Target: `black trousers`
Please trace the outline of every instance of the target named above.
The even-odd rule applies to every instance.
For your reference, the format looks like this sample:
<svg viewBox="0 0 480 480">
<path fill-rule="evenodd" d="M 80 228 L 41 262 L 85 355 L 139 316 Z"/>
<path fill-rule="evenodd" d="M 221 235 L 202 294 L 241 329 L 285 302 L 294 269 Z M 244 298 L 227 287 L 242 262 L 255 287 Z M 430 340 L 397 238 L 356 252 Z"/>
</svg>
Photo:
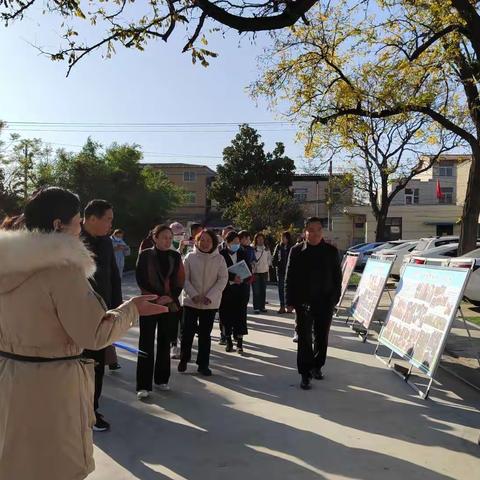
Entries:
<svg viewBox="0 0 480 480">
<path fill-rule="evenodd" d="M 265 310 L 266 294 L 268 273 L 257 273 L 255 276 L 255 280 L 252 284 L 253 302 L 253 306 L 254 310 Z"/>
<path fill-rule="evenodd" d="M 191 361 L 191 351 L 195 334 L 198 333 L 198 350 L 196 363 L 200 367 L 205 368 L 209 366 L 209 362 L 211 346 L 211 334 L 214 322 L 216 311 L 215 309 L 198 309 L 186 306 L 184 306 L 183 319 L 181 333 L 181 360 L 187 362 Z"/>
<path fill-rule="evenodd" d="M 99 400 L 101 396 L 103 385 L 103 381 L 105 369 L 105 358 L 106 348 L 97 351 L 91 350 L 84 350 L 83 355 L 84 357 L 92 359 L 95 361 L 94 372 L 94 382 L 95 386 L 94 395 L 94 409 L 96 413 L 99 407 Z"/>
<path fill-rule="evenodd" d="M 305 306 L 296 306 L 296 327 L 298 335 L 297 352 L 297 365 L 298 371 L 301 375 L 307 374 L 314 368 L 322 368 L 326 361 L 329 333 L 332 321 L 334 307 L 328 299 L 313 308 Z M 312 337 L 312 328 L 313 330 L 313 340 Z"/>
<path fill-rule="evenodd" d="M 140 326 L 139 349 L 147 354 L 147 357 L 139 356 L 137 363 L 137 391 L 142 390 L 152 391 L 152 380 L 157 384 L 164 384 L 168 383 L 170 375 L 170 356 L 171 334 L 171 321 L 170 316 L 176 314 L 169 313 L 147 317 L 140 317 Z M 155 332 L 157 337 L 157 347 L 155 356 Z"/>
</svg>

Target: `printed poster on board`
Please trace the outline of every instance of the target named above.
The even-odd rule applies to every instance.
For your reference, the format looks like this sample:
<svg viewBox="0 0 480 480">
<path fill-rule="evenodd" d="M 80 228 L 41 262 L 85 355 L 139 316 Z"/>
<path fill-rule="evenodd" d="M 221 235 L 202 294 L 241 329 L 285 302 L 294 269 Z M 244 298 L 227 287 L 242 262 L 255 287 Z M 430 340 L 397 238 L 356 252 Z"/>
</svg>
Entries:
<svg viewBox="0 0 480 480">
<path fill-rule="evenodd" d="M 433 376 L 441 356 L 447 336 L 458 309 L 469 274 L 469 269 L 459 269 L 426 265 L 407 264 L 399 283 L 394 301 L 387 317 L 386 323 L 379 336 L 379 342 L 410 361 L 416 367 L 429 376 Z"/>
<path fill-rule="evenodd" d="M 351 314 L 354 319 L 368 329 L 373 318 L 377 307 L 380 301 L 382 295 L 392 267 L 393 262 L 371 258 L 367 262 L 353 300 L 351 310 Z"/>
<path fill-rule="evenodd" d="M 342 266 L 342 279 L 341 294 L 340 299 L 337 306 L 341 304 L 349 283 L 352 274 L 355 268 L 358 259 L 358 255 L 349 255 L 347 254 L 344 259 Z"/>
</svg>

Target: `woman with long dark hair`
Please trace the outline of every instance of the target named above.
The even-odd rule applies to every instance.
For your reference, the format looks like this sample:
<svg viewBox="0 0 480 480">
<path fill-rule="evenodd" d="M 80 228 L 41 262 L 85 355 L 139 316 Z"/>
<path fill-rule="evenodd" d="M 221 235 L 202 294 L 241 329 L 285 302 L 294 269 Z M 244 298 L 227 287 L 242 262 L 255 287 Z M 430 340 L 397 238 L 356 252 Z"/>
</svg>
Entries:
<svg viewBox="0 0 480 480">
<path fill-rule="evenodd" d="M 285 275 L 290 251 L 293 245 L 292 237 L 290 231 L 284 231 L 281 237 L 281 241 L 276 245 L 273 256 L 273 265 L 276 269 L 277 273 L 278 290 L 280 305 L 279 314 L 287 313 L 285 299 Z M 291 313 L 290 309 L 288 313 Z"/>
<path fill-rule="evenodd" d="M 184 285 L 185 275 L 181 257 L 178 252 L 171 249 L 173 234 L 172 230 L 167 225 L 157 225 L 152 232 L 152 236 L 155 246 L 144 250 L 140 253 L 137 261 L 136 274 L 137 283 L 143 294 L 154 294 L 159 296 L 158 303 L 168 307 L 169 313 L 162 316 L 150 318 L 140 318 L 140 328 L 139 349 L 148 355 L 139 357 L 137 365 L 137 395 L 139 399 L 147 398 L 152 390 L 153 381 L 163 391 L 169 390 L 168 384 L 170 376 L 170 345 L 177 337 L 178 326 L 181 313 L 179 298 Z M 157 350 L 155 356 L 155 333 L 157 337 Z"/>
<path fill-rule="evenodd" d="M 258 314 L 259 312 L 266 313 L 266 290 L 270 267 L 272 263 L 272 256 L 270 251 L 265 244 L 265 235 L 262 233 L 257 233 L 254 237 L 253 247 L 255 255 L 254 282 L 252 283 L 253 303 L 254 313 Z"/>
<path fill-rule="evenodd" d="M 136 297 L 109 311 L 92 289 L 88 281 L 95 271 L 95 263 L 90 253 L 80 239 L 80 202 L 78 197 L 70 191 L 59 188 L 47 188 L 37 193 L 26 205 L 24 215 L 26 228 L 15 231 L 0 231 L 0 479 L 81 480 L 94 471 L 92 429 L 95 419 L 93 404 L 93 360 L 82 358 L 81 354 L 84 349 L 102 349 L 119 339 L 137 322 L 139 313 L 144 316 L 163 313 L 167 308 L 148 302 L 156 300 L 156 296 Z"/>
</svg>

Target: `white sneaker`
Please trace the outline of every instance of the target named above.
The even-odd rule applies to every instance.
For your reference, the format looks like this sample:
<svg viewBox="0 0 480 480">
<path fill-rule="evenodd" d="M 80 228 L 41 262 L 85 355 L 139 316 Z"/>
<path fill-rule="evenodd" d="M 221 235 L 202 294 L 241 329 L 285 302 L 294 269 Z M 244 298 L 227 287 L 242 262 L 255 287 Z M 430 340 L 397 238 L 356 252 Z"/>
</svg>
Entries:
<svg viewBox="0 0 480 480">
<path fill-rule="evenodd" d="M 150 393 L 146 390 L 141 390 L 137 392 L 137 399 L 140 400 L 148 398 L 150 395 Z"/>
<path fill-rule="evenodd" d="M 177 346 L 173 346 L 172 348 L 171 346 L 170 358 L 173 359 L 180 359 L 180 348 Z"/>
<path fill-rule="evenodd" d="M 292 340 L 294 343 L 298 343 L 298 335 L 295 331 L 295 333 L 292 339 Z"/>
<path fill-rule="evenodd" d="M 167 384 L 159 384 L 158 387 L 159 390 L 162 391 L 169 391 L 170 389 L 169 385 Z"/>
</svg>

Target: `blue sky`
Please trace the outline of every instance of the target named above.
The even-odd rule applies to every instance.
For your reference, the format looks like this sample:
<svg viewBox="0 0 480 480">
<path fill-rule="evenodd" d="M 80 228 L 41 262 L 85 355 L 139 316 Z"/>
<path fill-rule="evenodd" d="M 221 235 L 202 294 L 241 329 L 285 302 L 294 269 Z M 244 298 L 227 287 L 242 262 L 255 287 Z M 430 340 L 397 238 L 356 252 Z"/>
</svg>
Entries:
<svg viewBox="0 0 480 480">
<path fill-rule="evenodd" d="M 103 60 L 99 52 L 92 54 L 75 67 L 69 78 L 65 77 L 67 67 L 65 63 L 53 62 L 41 54 L 29 43 L 54 49 L 59 43 L 59 30 L 52 19 L 32 14 L 27 19 L 5 29 L 0 25 L 0 56 L 2 63 L 0 82 L 0 119 L 12 122 L 96 122 L 101 123 L 186 122 L 266 122 L 280 119 L 263 104 L 256 106 L 244 88 L 258 76 L 257 57 L 268 40 L 267 35 L 260 35 L 254 45 L 249 37 L 241 38 L 236 32 L 228 32 L 225 39 L 218 36 L 208 46 L 220 54 L 208 68 L 192 65 L 190 55 L 180 53 L 185 41 L 184 32 L 180 27 L 166 45 L 163 41 L 152 42 L 144 52 L 119 49 L 111 60 Z M 140 144 L 145 152 L 145 161 L 200 163 L 213 167 L 220 162 L 223 148 L 228 145 L 237 130 L 234 126 L 194 128 L 207 133 L 178 132 L 178 130 L 192 130 L 192 127 L 169 129 L 158 127 L 149 130 L 161 130 L 155 133 L 135 132 L 95 132 L 88 128 L 78 126 L 74 132 L 50 131 L 18 131 L 23 137 L 38 137 L 58 148 L 63 143 L 67 149 L 78 150 L 91 132 L 93 138 L 107 145 L 114 141 Z M 271 125 L 259 128 L 268 150 L 273 148 L 275 141 L 285 142 L 287 155 L 295 159 L 298 167 L 302 167 L 303 146 L 294 142 L 295 128 L 290 126 Z M 108 126 L 102 130 L 113 130 Z"/>
</svg>

